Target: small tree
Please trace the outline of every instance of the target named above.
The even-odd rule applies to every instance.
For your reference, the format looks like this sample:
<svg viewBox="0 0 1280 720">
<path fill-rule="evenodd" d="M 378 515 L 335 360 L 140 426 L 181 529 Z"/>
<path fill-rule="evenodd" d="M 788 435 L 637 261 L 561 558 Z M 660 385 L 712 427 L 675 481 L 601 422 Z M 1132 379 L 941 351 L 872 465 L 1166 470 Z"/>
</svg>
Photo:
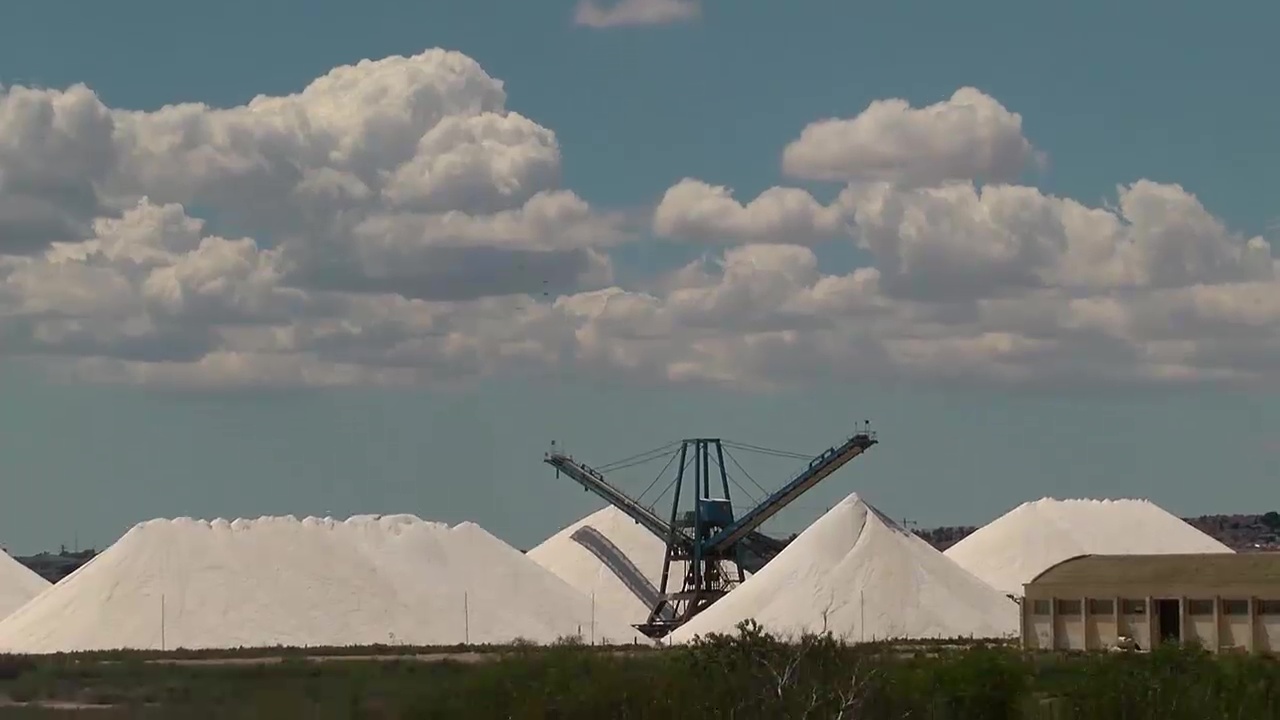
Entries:
<svg viewBox="0 0 1280 720">
<path fill-rule="evenodd" d="M 1268 511 L 1261 516 L 1260 521 L 1273 531 L 1280 529 L 1280 512 L 1274 511 Z"/>
</svg>

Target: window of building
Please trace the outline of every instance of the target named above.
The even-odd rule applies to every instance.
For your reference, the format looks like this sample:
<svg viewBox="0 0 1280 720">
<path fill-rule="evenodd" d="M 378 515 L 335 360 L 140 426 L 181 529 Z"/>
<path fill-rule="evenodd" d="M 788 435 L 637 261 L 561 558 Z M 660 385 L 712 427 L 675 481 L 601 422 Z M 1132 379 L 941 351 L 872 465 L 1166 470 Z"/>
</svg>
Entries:
<svg viewBox="0 0 1280 720">
<path fill-rule="evenodd" d="M 1043 599 L 1037 599 L 1032 601 L 1032 614 L 1039 616 L 1047 616 L 1051 615 L 1051 605 L 1049 600 Z"/>
<path fill-rule="evenodd" d="M 1258 613 L 1262 615 L 1280 615 L 1280 600 L 1271 600 L 1264 599 L 1255 601 L 1255 605 L 1258 609 Z"/>
<path fill-rule="evenodd" d="M 1222 613 L 1226 615 L 1236 616 L 1249 615 L 1249 602 L 1245 599 L 1222 599 Z"/>
<path fill-rule="evenodd" d="M 1121 613 L 1128 615 L 1141 615 L 1146 614 L 1146 599 L 1121 599 Z"/>
<path fill-rule="evenodd" d="M 1090 615 L 1110 615 L 1114 613 L 1114 601 L 1111 599 L 1092 598 L 1088 600 L 1088 611 Z"/>
<path fill-rule="evenodd" d="M 1214 614 L 1214 601 L 1211 599 L 1189 599 L 1187 602 L 1187 610 L 1189 615 L 1196 616 L 1210 616 Z"/>
<path fill-rule="evenodd" d="M 1081 614 L 1082 604 L 1080 600 L 1076 599 L 1058 599 L 1056 602 L 1056 612 L 1058 615 L 1073 616 L 1077 616 Z"/>
</svg>

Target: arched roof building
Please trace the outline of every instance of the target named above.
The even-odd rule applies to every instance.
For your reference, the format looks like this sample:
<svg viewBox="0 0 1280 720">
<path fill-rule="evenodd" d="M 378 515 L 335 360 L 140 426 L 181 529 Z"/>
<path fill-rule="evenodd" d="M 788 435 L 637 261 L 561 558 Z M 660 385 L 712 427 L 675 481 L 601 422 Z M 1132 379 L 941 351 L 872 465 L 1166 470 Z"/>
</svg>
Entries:
<svg viewBox="0 0 1280 720">
<path fill-rule="evenodd" d="M 1096 650 L 1130 646 L 1145 650 L 1162 641 L 1199 642 L 1212 651 L 1280 652 L 1280 553 L 1240 553 L 1236 554 L 1081 555 L 1053 565 L 1025 584 L 1021 611 L 1023 646 L 1032 649 Z"/>
</svg>

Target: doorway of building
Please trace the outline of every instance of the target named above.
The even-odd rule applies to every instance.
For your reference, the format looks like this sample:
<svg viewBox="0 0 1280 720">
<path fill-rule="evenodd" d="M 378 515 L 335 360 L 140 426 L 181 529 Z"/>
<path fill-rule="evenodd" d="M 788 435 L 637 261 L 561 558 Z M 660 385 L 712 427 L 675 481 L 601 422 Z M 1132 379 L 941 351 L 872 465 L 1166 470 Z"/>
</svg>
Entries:
<svg viewBox="0 0 1280 720">
<path fill-rule="evenodd" d="M 1158 636 L 1161 643 L 1178 643 L 1181 639 L 1181 608 L 1179 599 L 1160 599 L 1155 601 L 1155 605 L 1158 627 Z"/>
</svg>

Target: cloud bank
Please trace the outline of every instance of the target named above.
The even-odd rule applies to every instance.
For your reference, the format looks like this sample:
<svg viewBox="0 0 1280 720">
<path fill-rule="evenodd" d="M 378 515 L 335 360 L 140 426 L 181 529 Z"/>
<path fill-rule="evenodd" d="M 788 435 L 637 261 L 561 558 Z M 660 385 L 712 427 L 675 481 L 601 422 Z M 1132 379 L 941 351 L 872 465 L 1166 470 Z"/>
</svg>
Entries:
<svg viewBox="0 0 1280 720">
<path fill-rule="evenodd" d="M 1020 116 L 973 87 L 919 109 L 898 98 L 877 101 L 855 118 L 817 119 L 780 151 L 784 177 L 833 185 L 839 192 L 826 204 L 801 188 L 778 186 L 746 200 L 727 188 L 689 177 L 669 188 L 643 227 L 560 186 L 561 152 L 555 133 L 508 108 L 503 84 L 459 52 L 433 50 L 335 68 L 297 93 L 223 109 L 192 102 L 145 112 L 106 107 L 90 88 L 0 88 L 0 352 L 89 380 L 204 389 L 257 387 L 453 383 L 500 375 L 570 373 L 636 383 L 708 382 L 749 389 L 874 377 L 1012 384 L 1259 383 L 1280 380 L 1280 288 L 1269 243 L 1231 230 L 1181 186 L 1139 179 L 1118 184 L 1114 201 L 1095 207 L 1016 182 L 1045 158 L 1024 135 Z M 702 247 L 702 259 L 632 288 L 614 282 L 614 249 L 656 239 Z M 824 270 L 815 252 L 831 242 L 855 245 L 866 264 L 844 274 Z"/>
</svg>

